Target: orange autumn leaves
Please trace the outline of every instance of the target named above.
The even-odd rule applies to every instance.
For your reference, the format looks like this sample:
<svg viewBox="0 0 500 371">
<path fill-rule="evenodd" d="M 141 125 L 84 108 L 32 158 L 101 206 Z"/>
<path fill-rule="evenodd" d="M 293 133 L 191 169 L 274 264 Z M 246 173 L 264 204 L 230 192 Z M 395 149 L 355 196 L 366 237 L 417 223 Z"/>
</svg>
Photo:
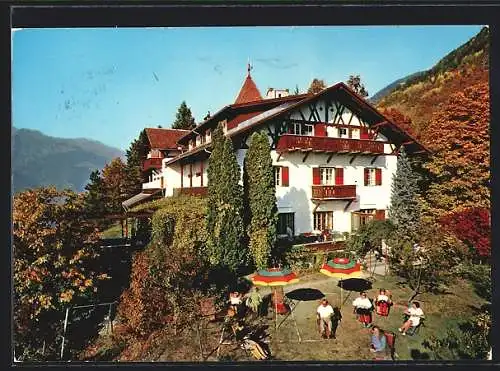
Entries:
<svg viewBox="0 0 500 371">
<path fill-rule="evenodd" d="M 88 298 L 96 289 L 96 283 L 108 277 L 104 274 L 98 274 L 92 270 L 92 263 L 98 257 L 94 247 L 98 237 L 96 228 L 84 219 L 83 198 L 72 191 L 59 191 L 51 187 L 25 191 L 15 196 L 13 207 L 13 234 L 15 310 L 22 312 L 25 320 L 35 320 L 43 313 L 59 309 L 63 306 L 76 300 Z"/>
<path fill-rule="evenodd" d="M 431 180 L 425 196 L 425 207 L 431 215 L 439 216 L 473 207 L 490 209 L 490 165 L 489 160 L 490 150 L 489 124 L 490 120 L 489 88 L 488 83 L 484 82 L 469 87 L 451 96 L 445 105 L 435 113 L 422 137 L 424 144 L 434 152 L 432 158 L 425 166 Z"/>
</svg>

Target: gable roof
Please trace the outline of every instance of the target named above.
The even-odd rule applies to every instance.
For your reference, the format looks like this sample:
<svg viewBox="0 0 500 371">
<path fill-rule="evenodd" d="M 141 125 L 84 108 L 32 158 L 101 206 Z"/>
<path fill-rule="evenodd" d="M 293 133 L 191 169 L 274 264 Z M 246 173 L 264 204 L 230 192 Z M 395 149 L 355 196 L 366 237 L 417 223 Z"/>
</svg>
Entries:
<svg viewBox="0 0 500 371">
<path fill-rule="evenodd" d="M 285 102 L 294 101 L 299 101 L 310 95 L 308 94 L 302 94 L 270 99 L 264 99 L 256 101 L 227 105 L 222 108 L 209 118 L 199 124 L 193 129 L 182 136 L 178 142 L 185 145 L 189 139 L 194 137 L 200 132 L 199 128 L 203 131 L 204 127 L 216 126 L 218 122 L 227 119 L 229 128 L 236 125 L 245 120 L 277 106 Z"/>
<path fill-rule="evenodd" d="M 184 135 L 190 131 L 188 130 L 174 129 L 152 128 L 145 128 L 146 132 L 150 145 L 151 149 L 158 149 L 162 150 L 171 149 L 178 149 L 177 141 Z"/>
<path fill-rule="evenodd" d="M 256 85 L 252 79 L 249 72 L 237 97 L 234 104 L 238 104 L 262 100 L 262 97 Z"/>
<path fill-rule="evenodd" d="M 379 132 L 395 144 L 404 144 L 406 151 L 410 153 L 421 152 L 431 152 L 406 131 L 381 113 L 374 107 L 342 82 L 340 82 L 327 88 L 316 94 L 310 94 L 304 98 L 292 104 L 287 105 L 281 109 L 272 110 L 267 114 L 257 116 L 249 120 L 243 122 L 235 128 L 227 133 L 228 135 L 233 136 L 247 131 L 273 118 L 283 116 L 291 111 L 295 108 L 318 99 L 324 95 L 331 94 L 341 101 L 348 109 L 365 119 L 370 126 L 385 123 L 379 127 Z"/>
</svg>

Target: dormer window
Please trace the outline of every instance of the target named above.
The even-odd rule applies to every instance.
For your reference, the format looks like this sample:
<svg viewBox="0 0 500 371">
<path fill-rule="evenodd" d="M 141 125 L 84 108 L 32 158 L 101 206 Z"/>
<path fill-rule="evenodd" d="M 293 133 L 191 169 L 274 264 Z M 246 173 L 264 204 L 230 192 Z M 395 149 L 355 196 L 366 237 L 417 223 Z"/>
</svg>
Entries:
<svg viewBox="0 0 500 371">
<path fill-rule="evenodd" d="M 207 129 L 205 135 L 206 138 L 206 142 L 210 142 L 211 140 L 211 130 L 209 129 Z"/>
<path fill-rule="evenodd" d="M 201 136 L 199 135 L 197 135 L 196 140 L 196 145 L 200 145 L 201 143 Z"/>
</svg>

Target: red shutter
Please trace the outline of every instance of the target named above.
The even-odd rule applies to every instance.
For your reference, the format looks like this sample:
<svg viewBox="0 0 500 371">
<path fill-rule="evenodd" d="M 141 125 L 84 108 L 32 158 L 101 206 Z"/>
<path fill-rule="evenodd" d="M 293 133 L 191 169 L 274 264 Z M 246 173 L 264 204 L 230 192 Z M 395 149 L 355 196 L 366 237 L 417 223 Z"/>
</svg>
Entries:
<svg viewBox="0 0 500 371">
<path fill-rule="evenodd" d="M 326 126 L 324 123 L 320 123 L 315 125 L 315 136 L 321 137 L 325 137 L 326 135 Z"/>
<path fill-rule="evenodd" d="M 316 167 L 312 169 L 313 173 L 313 185 L 320 185 L 320 169 Z"/>
<path fill-rule="evenodd" d="M 382 169 L 376 169 L 376 185 L 382 185 Z"/>
<path fill-rule="evenodd" d="M 345 184 L 343 182 L 343 168 L 336 168 L 335 171 L 335 185 L 341 185 Z"/>
<path fill-rule="evenodd" d="M 375 219 L 378 220 L 385 220 L 385 210 L 376 210 L 376 212 Z"/>
<path fill-rule="evenodd" d="M 369 139 L 368 129 L 365 127 L 361 127 L 360 132 L 360 139 Z"/>
<path fill-rule="evenodd" d="M 364 185 L 367 186 L 368 186 L 369 182 L 369 170 L 370 169 L 366 168 L 364 170 Z"/>
<path fill-rule="evenodd" d="M 282 186 L 286 187 L 289 186 L 289 168 L 287 167 L 281 167 L 282 175 Z"/>
</svg>

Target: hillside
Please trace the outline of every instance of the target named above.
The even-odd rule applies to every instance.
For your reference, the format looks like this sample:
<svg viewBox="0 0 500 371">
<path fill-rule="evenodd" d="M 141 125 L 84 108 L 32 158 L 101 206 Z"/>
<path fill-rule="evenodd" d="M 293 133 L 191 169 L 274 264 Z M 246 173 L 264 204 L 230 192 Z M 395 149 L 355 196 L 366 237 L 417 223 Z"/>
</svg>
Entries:
<svg viewBox="0 0 500 371">
<path fill-rule="evenodd" d="M 382 99 L 391 93 L 398 88 L 406 84 L 411 79 L 427 72 L 428 71 L 420 71 L 415 73 L 414 73 L 399 79 L 393 82 L 380 90 L 371 97 L 368 100 L 373 104 L 378 104 L 381 99 Z"/>
<path fill-rule="evenodd" d="M 123 151 L 105 145 L 99 142 L 83 138 L 69 139 L 58 138 L 47 136 L 38 131 L 26 129 L 12 129 L 12 165 L 13 193 L 32 187 L 54 185 L 58 188 L 69 188 L 76 191 L 82 191 L 88 182 L 91 171 L 102 168 L 115 157 L 124 157 Z"/>
<path fill-rule="evenodd" d="M 431 69 L 415 75 L 380 100 L 377 105 L 378 108 L 394 108 L 412 119 L 414 132 L 421 135 L 425 130 L 428 122 L 432 116 L 448 99 L 451 95 L 475 84 L 489 81 L 489 29 L 485 26 L 478 34 L 466 43 L 451 52 L 443 58 Z"/>
</svg>

